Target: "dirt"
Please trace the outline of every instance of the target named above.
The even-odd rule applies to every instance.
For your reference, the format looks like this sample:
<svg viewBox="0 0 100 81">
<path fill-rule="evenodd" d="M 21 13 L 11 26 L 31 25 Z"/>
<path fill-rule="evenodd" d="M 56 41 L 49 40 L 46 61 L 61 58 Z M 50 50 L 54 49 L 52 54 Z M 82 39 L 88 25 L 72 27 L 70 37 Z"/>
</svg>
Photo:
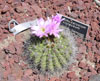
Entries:
<svg viewBox="0 0 100 81">
<path fill-rule="evenodd" d="M 100 7 L 95 4 L 94 0 L 0 0 L 0 81 L 93 81 L 89 78 L 92 77 L 93 75 L 97 76 L 100 72 Z M 37 73 L 38 72 L 33 69 L 30 69 L 28 64 L 24 61 L 22 56 L 23 52 L 23 45 L 25 40 L 29 38 L 30 34 L 30 32 L 28 31 L 21 32 L 21 33 L 15 36 L 11 33 L 9 31 L 8 27 L 8 23 L 11 19 L 15 19 L 16 20 L 20 23 L 27 21 L 30 21 L 41 17 L 46 18 L 47 16 L 51 16 L 57 13 L 58 13 L 71 17 L 84 23 L 89 25 L 89 29 L 87 35 L 86 41 L 84 41 L 80 38 L 78 38 L 76 39 L 79 47 L 79 53 L 76 58 L 77 60 L 78 61 L 74 63 L 69 66 L 69 69 L 64 72 L 61 76 L 57 77 L 53 76 L 50 78 L 44 76 Z"/>
</svg>

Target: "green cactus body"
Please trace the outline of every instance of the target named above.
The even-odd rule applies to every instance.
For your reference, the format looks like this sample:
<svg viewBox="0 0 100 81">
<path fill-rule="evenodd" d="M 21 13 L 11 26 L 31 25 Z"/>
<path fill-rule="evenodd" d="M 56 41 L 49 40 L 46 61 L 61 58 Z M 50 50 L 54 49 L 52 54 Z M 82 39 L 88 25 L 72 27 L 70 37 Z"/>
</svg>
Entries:
<svg viewBox="0 0 100 81">
<path fill-rule="evenodd" d="M 55 51 L 58 52 L 56 55 L 59 60 L 59 61 L 61 64 L 65 64 L 66 63 L 66 59 L 63 57 L 64 56 L 60 54 L 58 50 Z"/>
<path fill-rule="evenodd" d="M 72 51 L 69 50 L 66 55 L 66 56 L 67 61 L 70 57 Z"/>
<path fill-rule="evenodd" d="M 52 73 L 54 71 L 54 67 L 52 58 L 50 58 L 48 62 L 48 71 L 49 69 Z"/>
<path fill-rule="evenodd" d="M 63 68 L 67 67 L 67 63 L 69 62 L 70 58 L 71 57 L 73 53 L 73 48 L 72 50 L 73 44 L 70 43 L 71 39 L 70 41 L 69 38 L 65 36 L 63 35 L 65 34 L 61 34 L 60 38 L 56 38 L 55 37 L 54 42 L 49 42 L 51 41 L 44 39 L 46 38 L 42 39 L 36 38 L 35 37 L 31 39 L 33 39 L 33 41 L 31 41 L 27 48 L 27 50 L 31 53 L 29 54 L 28 54 L 31 59 L 32 61 L 33 59 L 33 64 L 35 68 L 37 68 L 40 72 L 45 74 L 46 73 L 48 72 L 49 74 L 57 72 L 58 70 L 60 71 L 61 69 L 61 72 Z"/>
<path fill-rule="evenodd" d="M 31 60 L 34 56 L 34 52 L 33 51 L 30 55 Z"/>
<path fill-rule="evenodd" d="M 42 54 L 40 53 L 38 53 L 35 57 L 34 63 L 37 65 L 38 65 L 41 59 Z"/>
<path fill-rule="evenodd" d="M 42 58 L 41 59 L 41 68 L 44 72 L 46 69 L 46 54 L 43 54 Z"/>
<path fill-rule="evenodd" d="M 48 70 L 52 72 L 54 71 L 53 58 L 51 54 L 51 49 L 48 49 L 48 59 L 47 57 L 48 61 Z"/>
<path fill-rule="evenodd" d="M 53 59 L 55 68 L 57 69 L 61 69 L 62 67 L 58 59 L 54 53 L 53 55 Z"/>
</svg>

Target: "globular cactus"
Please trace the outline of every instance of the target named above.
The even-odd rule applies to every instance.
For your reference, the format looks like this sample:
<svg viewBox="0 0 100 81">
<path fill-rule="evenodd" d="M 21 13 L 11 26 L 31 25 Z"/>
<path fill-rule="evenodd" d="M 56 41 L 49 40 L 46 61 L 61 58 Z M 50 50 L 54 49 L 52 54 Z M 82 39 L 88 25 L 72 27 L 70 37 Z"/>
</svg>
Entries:
<svg viewBox="0 0 100 81">
<path fill-rule="evenodd" d="M 54 42 L 52 42 L 48 39 L 44 38 L 41 38 L 41 39 L 37 37 L 32 37 L 30 41 L 30 38 L 26 43 L 27 47 L 27 49 L 25 50 L 29 51 L 29 57 L 31 60 L 33 67 L 39 70 L 41 73 L 46 74 L 46 73 L 50 74 L 50 75 L 58 73 L 56 72 L 60 72 L 59 75 L 62 71 L 62 70 L 66 69 L 70 63 L 74 62 L 74 59 L 73 59 L 76 54 L 77 49 L 75 48 L 77 48 L 75 44 L 74 38 L 73 37 L 70 33 L 68 29 L 65 28 L 63 32 L 60 33 L 60 38 L 54 38 Z M 28 43 L 30 44 L 27 45 L 27 43 Z"/>
</svg>

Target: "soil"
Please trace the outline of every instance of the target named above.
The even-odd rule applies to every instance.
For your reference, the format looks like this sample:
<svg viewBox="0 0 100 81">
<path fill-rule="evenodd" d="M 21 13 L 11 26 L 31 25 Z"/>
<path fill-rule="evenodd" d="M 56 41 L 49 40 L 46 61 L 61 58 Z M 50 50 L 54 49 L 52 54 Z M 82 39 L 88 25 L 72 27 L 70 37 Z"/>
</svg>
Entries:
<svg viewBox="0 0 100 81">
<path fill-rule="evenodd" d="M 100 7 L 95 4 L 94 0 L 0 0 L 0 81 L 90 81 L 92 76 L 95 75 L 95 76 L 100 74 Z M 59 13 L 73 18 L 84 23 L 89 25 L 89 29 L 87 35 L 86 41 L 84 41 L 80 38 L 78 38 L 76 39 L 79 47 L 79 53 L 76 58 L 77 60 L 78 61 L 74 63 L 69 66 L 69 69 L 64 72 L 61 76 L 57 77 L 54 76 L 50 78 L 44 76 L 38 73 L 36 72 L 38 71 L 29 68 L 29 66 L 24 60 L 22 56 L 23 52 L 24 41 L 28 38 L 30 34 L 28 30 L 21 33 L 15 36 L 11 33 L 9 32 L 8 27 L 8 23 L 11 19 L 15 19 L 16 20 L 20 23 L 27 21 L 30 21 L 41 17 L 46 18 L 47 16 L 51 16 L 57 14 L 55 13 Z"/>
</svg>

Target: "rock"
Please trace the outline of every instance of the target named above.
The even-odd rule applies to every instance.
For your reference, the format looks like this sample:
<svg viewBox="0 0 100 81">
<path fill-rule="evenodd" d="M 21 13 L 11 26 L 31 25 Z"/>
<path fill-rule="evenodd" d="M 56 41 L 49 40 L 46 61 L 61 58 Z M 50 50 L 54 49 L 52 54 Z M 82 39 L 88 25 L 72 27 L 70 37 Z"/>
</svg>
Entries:
<svg viewBox="0 0 100 81">
<path fill-rule="evenodd" d="M 81 45 L 79 48 L 79 52 L 84 54 L 85 52 L 86 54 L 86 46 L 85 45 Z"/>
<path fill-rule="evenodd" d="M 84 2 L 82 0 L 78 0 L 78 4 L 80 5 L 84 5 Z"/>
<path fill-rule="evenodd" d="M 3 64 L 3 66 L 5 69 L 10 71 L 10 66 L 9 62 L 5 61 Z"/>
<path fill-rule="evenodd" d="M 100 62 L 100 55 L 98 54 L 94 54 L 95 59 L 97 63 Z"/>
<path fill-rule="evenodd" d="M 94 75 L 89 78 L 89 81 L 100 81 L 100 74 L 96 75 Z"/>
<path fill-rule="evenodd" d="M 72 71 L 73 67 L 73 65 L 70 65 L 68 68 L 69 71 Z"/>
<path fill-rule="evenodd" d="M 100 68 L 98 68 L 97 71 L 98 74 L 100 74 Z"/>
<path fill-rule="evenodd" d="M 3 32 L 4 34 L 8 34 L 10 32 L 8 30 L 4 29 Z"/>
<path fill-rule="evenodd" d="M 99 43 L 100 41 L 100 34 L 99 34 L 96 36 L 96 39 Z"/>
<path fill-rule="evenodd" d="M 6 26 L 4 27 L 5 29 L 8 22 L 6 18 L 4 18 L 4 15 L 1 20 L 1 25 Z M 5 14 L 4 12 L 3 15 Z"/>
<path fill-rule="evenodd" d="M 90 9 L 91 5 L 88 5 L 91 3 L 85 3 L 86 8 Z"/>
<path fill-rule="evenodd" d="M 30 76 L 30 80 L 33 81 L 31 80 L 35 81 L 39 81 L 39 79 L 38 75 L 32 75 L 34 76 Z M 48 81 L 47 79 L 46 81 Z M 40 81 L 41 81 L 41 80 L 40 79 Z"/>
<path fill-rule="evenodd" d="M 25 11 L 26 12 L 30 10 L 31 11 L 29 6 L 31 6 L 27 3 L 22 3 L 22 7 L 24 7 Z"/>
<path fill-rule="evenodd" d="M 8 50 L 10 54 L 15 54 L 16 51 L 14 50 L 16 50 L 14 46 L 14 43 L 12 43 L 8 46 L 10 47 L 8 47 L 5 49 L 4 49 L 6 53 L 6 50 Z"/>
<path fill-rule="evenodd" d="M 38 5 L 34 4 L 32 7 L 32 8 L 36 14 L 41 15 L 42 11 L 40 7 Z"/>
<path fill-rule="evenodd" d="M 0 81 L 4 81 L 2 80 L 3 78 L 4 68 L 3 70 L 2 66 L 0 66 Z"/>
<path fill-rule="evenodd" d="M 61 78 L 60 81 L 69 81 L 63 78 Z"/>
<path fill-rule="evenodd" d="M 100 68 L 100 64 L 98 62 L 96 65 L 96 69 L 99 69 Z"/>
<path fill-rule="evenodd" d="M 91 66 L 88 66 L 88 69 L 91 73 L 93 75 L 97 74 L 96 70 Z"/>
<path fill-rule="evenodd" d="M 26 68 L 27 68 L 28 64 L 21 60 L 19 64 L 23 69 Z"/>
<path fill-rule="evenodd" d="M 16 55 L 14 55 L 13 58 L 15 63 L 18 63 L 19 61 L 19 57 Z"/>
<path fill-rule="evenodd" d="M 73 12 L 72 12 L 68 14 L 73 18 L 77 18 L 78 16 L 79 15 Z"/>
<path fill-rule="evenodd" d="M 86 76 L 90 77 L 92 74 L 91 72 L 87 72 L 83 75 Z"/>
<path fill-rule="evenodd" d="M 24 8 L 21 6 L 19 6 L 14 9 L 15 11 L 15 12 L 19 13 L 23 13 L 24 12 Z"/>
<path fill-rule="evenodd" d="M 54 0 L 56 1 L 53 1 L 56 6 L 60 7 L 64 5 L 66 3 L 65 0 L 60 1 Z"/>
<path fill-rule="evenodd" d="M 2 36 L 2 40 L 6 39 L 7 37 L 7 35 L 3 33 Z"/>
<path fill-rule="evenodd" d="M 9 71 L 5 71 L 3 74 L 3 78 L 6 79 L 7 79 L 8 75 L 9 75 Z"/>
<path fill-rule="evenodd" d="M 91 50 L 90 52 L 89 50 L 88 54 L 85 55 L 87 56 L 85 56 L 88 61 L 89 59 L 92 63 L 94 60 L 94 55 Z"/>
<path fill-rule="evenodd" d="M 86 45 L 89 49 L 90 48 L 92 47 L 92 43 L 91 42 L 87 42 Z"/>
<path fill-rule="evenodd" d="M 54 77 L 50 78 L 50 80 L 48 81 L 56 81 L 57 77 Z"/>
<path fill-rule="evenodd" d="M 7 3 L 11 4 L 13 1 L 14 0 L 7 0 Z"/>
<path fill-rule="evenodd" d="M 86 7 L 83 5 L 77 5 L 77 9 L 81 11 L 85 9 Z"/>
<path fill-rule="evenodd" d="M 86 70 L 82 70 L 78 73 L 82 76 L 83 76 L 88 72 Z"/>
<path fill-rule="evenodd" d="M 82 77 L 81 81 L 88 81 L 89 77 L 88 79 L 88 76 L 82 76 Z"/>
<path fill-rule="evenodd" d="M 0 41 L 1 43 L 3 31 L 0 27 Z"/>
<path fill-rule="evenodd" d="M 8 75 L 8 81 L 15 81 L 15 77 L 11 76 L 13 75 Z"/>
<path fill-rule="evenodd" d="M 67 75 L 68 78 L 75 78 L 76 76 L 74 70 L 73 72 L 69 72 Z"/>
<path fill-rule="evenodd" d="M 25 0 L 21 0 L 21 2 L 25 2 Z"/>
<path fill-rule="evenodd" d="M 24 74 L 24 76 L 28 76 L 32 74 L 32 69 L 27 69 Z"/>
<path fill-rule="evenodd" d="M 69 81 L 79 81 L 79 79 L 72 79 Z M 66 81 L 65 79 L 64 81 Z"/>
<path fill-rule="evenodd" d="M 20 47 L 24 44 L 21 44 L 25 41 L 22 39 L 25 39 L 25 36 L 29 33 L 24 34 L 26 35 L 22 34 L 23 33 L 25 32 L 23 32 L 19 34 L 17 35 L 16 35 L 15 39 L 17 40 L 15 41 L 19 43 L 17 45 L 15 42 L 15 47 L 20 46 L 18 45 L 22 45 Z M 27 32 L 27 31 L 26 30 L 26 32 Z"/>
<path fill-rule="evenodd" d="M 45 13 L 45 17 L 46 15 L 48 17 L 52 15 L 51 11 L 47 9 Z"/>
<path fill-rule="evenodd" d="M 66 80 L 67 76 L 67 72 L 65 72 L 61 75 L 60 79 Z"/>
<path fill-rule="evenodd" d="M 56 79 L 55 81 L 62 81 L 60 79 Z"/>
<path fill-rule="evenodd" d="M 6 4 L 2 10 L 2 13 L 4 13 L 8 11 L 9 10 L 9 6 L 7 5 Z"/>
<path fill-rule="evenodd" d="M 23 81 L 21 79 L 17 79 L 14 81 Z"/>
<path fill-rule="evenodd" d="M 1 72 L 0 73 L 0 81 L 2 81 L 3 76 Z"/>
<path fill-rule="evenodd" d="M 45 79 L 43 75 L 40 75 L 39 77 L 39 81 L 45 81 Z"/>
<path fill-rule="evenodd" d="M 81 61 L 83 59 L 82 54 L 77 54 L 76 60 L 77 59 L 79 61 Z"/>
<path fill-rule="evenodd" d="M 13 68 L 12 66 L 12 76 L 16 77 L 16 79 L 21 79 L 23 75 L 23 70 L 18 66 L 20 65 L 15 64 Z"/>
<path fill-rule="evenodd" d="M 12 66 L 14 63 L 14 58 L 9 58 L 9 64 Z"/>
<path fill-rule="evenodd" d="M 80 67 L 78 68 L 84 69 L 86 67 L 86 63 L 82 62 L 79 62 L 78 66 Z"/>
<path fill-rule="evenodd" d="M 31 81 L 29 77 L 27 76 L 25 77 L 24 78 L 23 76 L 22 81 Z"/>
<path fill-rule="evenodd" d="M 99 27 L 97 23 L 98 22 L 91 22 L 92 30 L 96 32 L 96 29 L 97 31 Z"/>
<path fill-rule="evenodd" d="M 21 53 L 22 55 L 22 50 L 23 52 L 22 47 L 23 46 L 20 42 L 19 44 L 15 44 L 16 52 L 16 54 L 20 55 Z"/>
<path fill-rule="evenodd" d="M 98 50 L 96 46 L 92 46 L 92 52 L 96 54 L 100 54 L 98 52 Z"/>
<path fill-rule="evenodd" d="M 97 42 L 96 46 L 99 51 L 100 45 L 100 43 L 98 42 Z"/>
<path fill-rule="evenodd" d="M 94 40 L 96 35 L 96 32 L 92 31 L 93 32 L 89 32 L 90 40 Z"/>
</svg>

